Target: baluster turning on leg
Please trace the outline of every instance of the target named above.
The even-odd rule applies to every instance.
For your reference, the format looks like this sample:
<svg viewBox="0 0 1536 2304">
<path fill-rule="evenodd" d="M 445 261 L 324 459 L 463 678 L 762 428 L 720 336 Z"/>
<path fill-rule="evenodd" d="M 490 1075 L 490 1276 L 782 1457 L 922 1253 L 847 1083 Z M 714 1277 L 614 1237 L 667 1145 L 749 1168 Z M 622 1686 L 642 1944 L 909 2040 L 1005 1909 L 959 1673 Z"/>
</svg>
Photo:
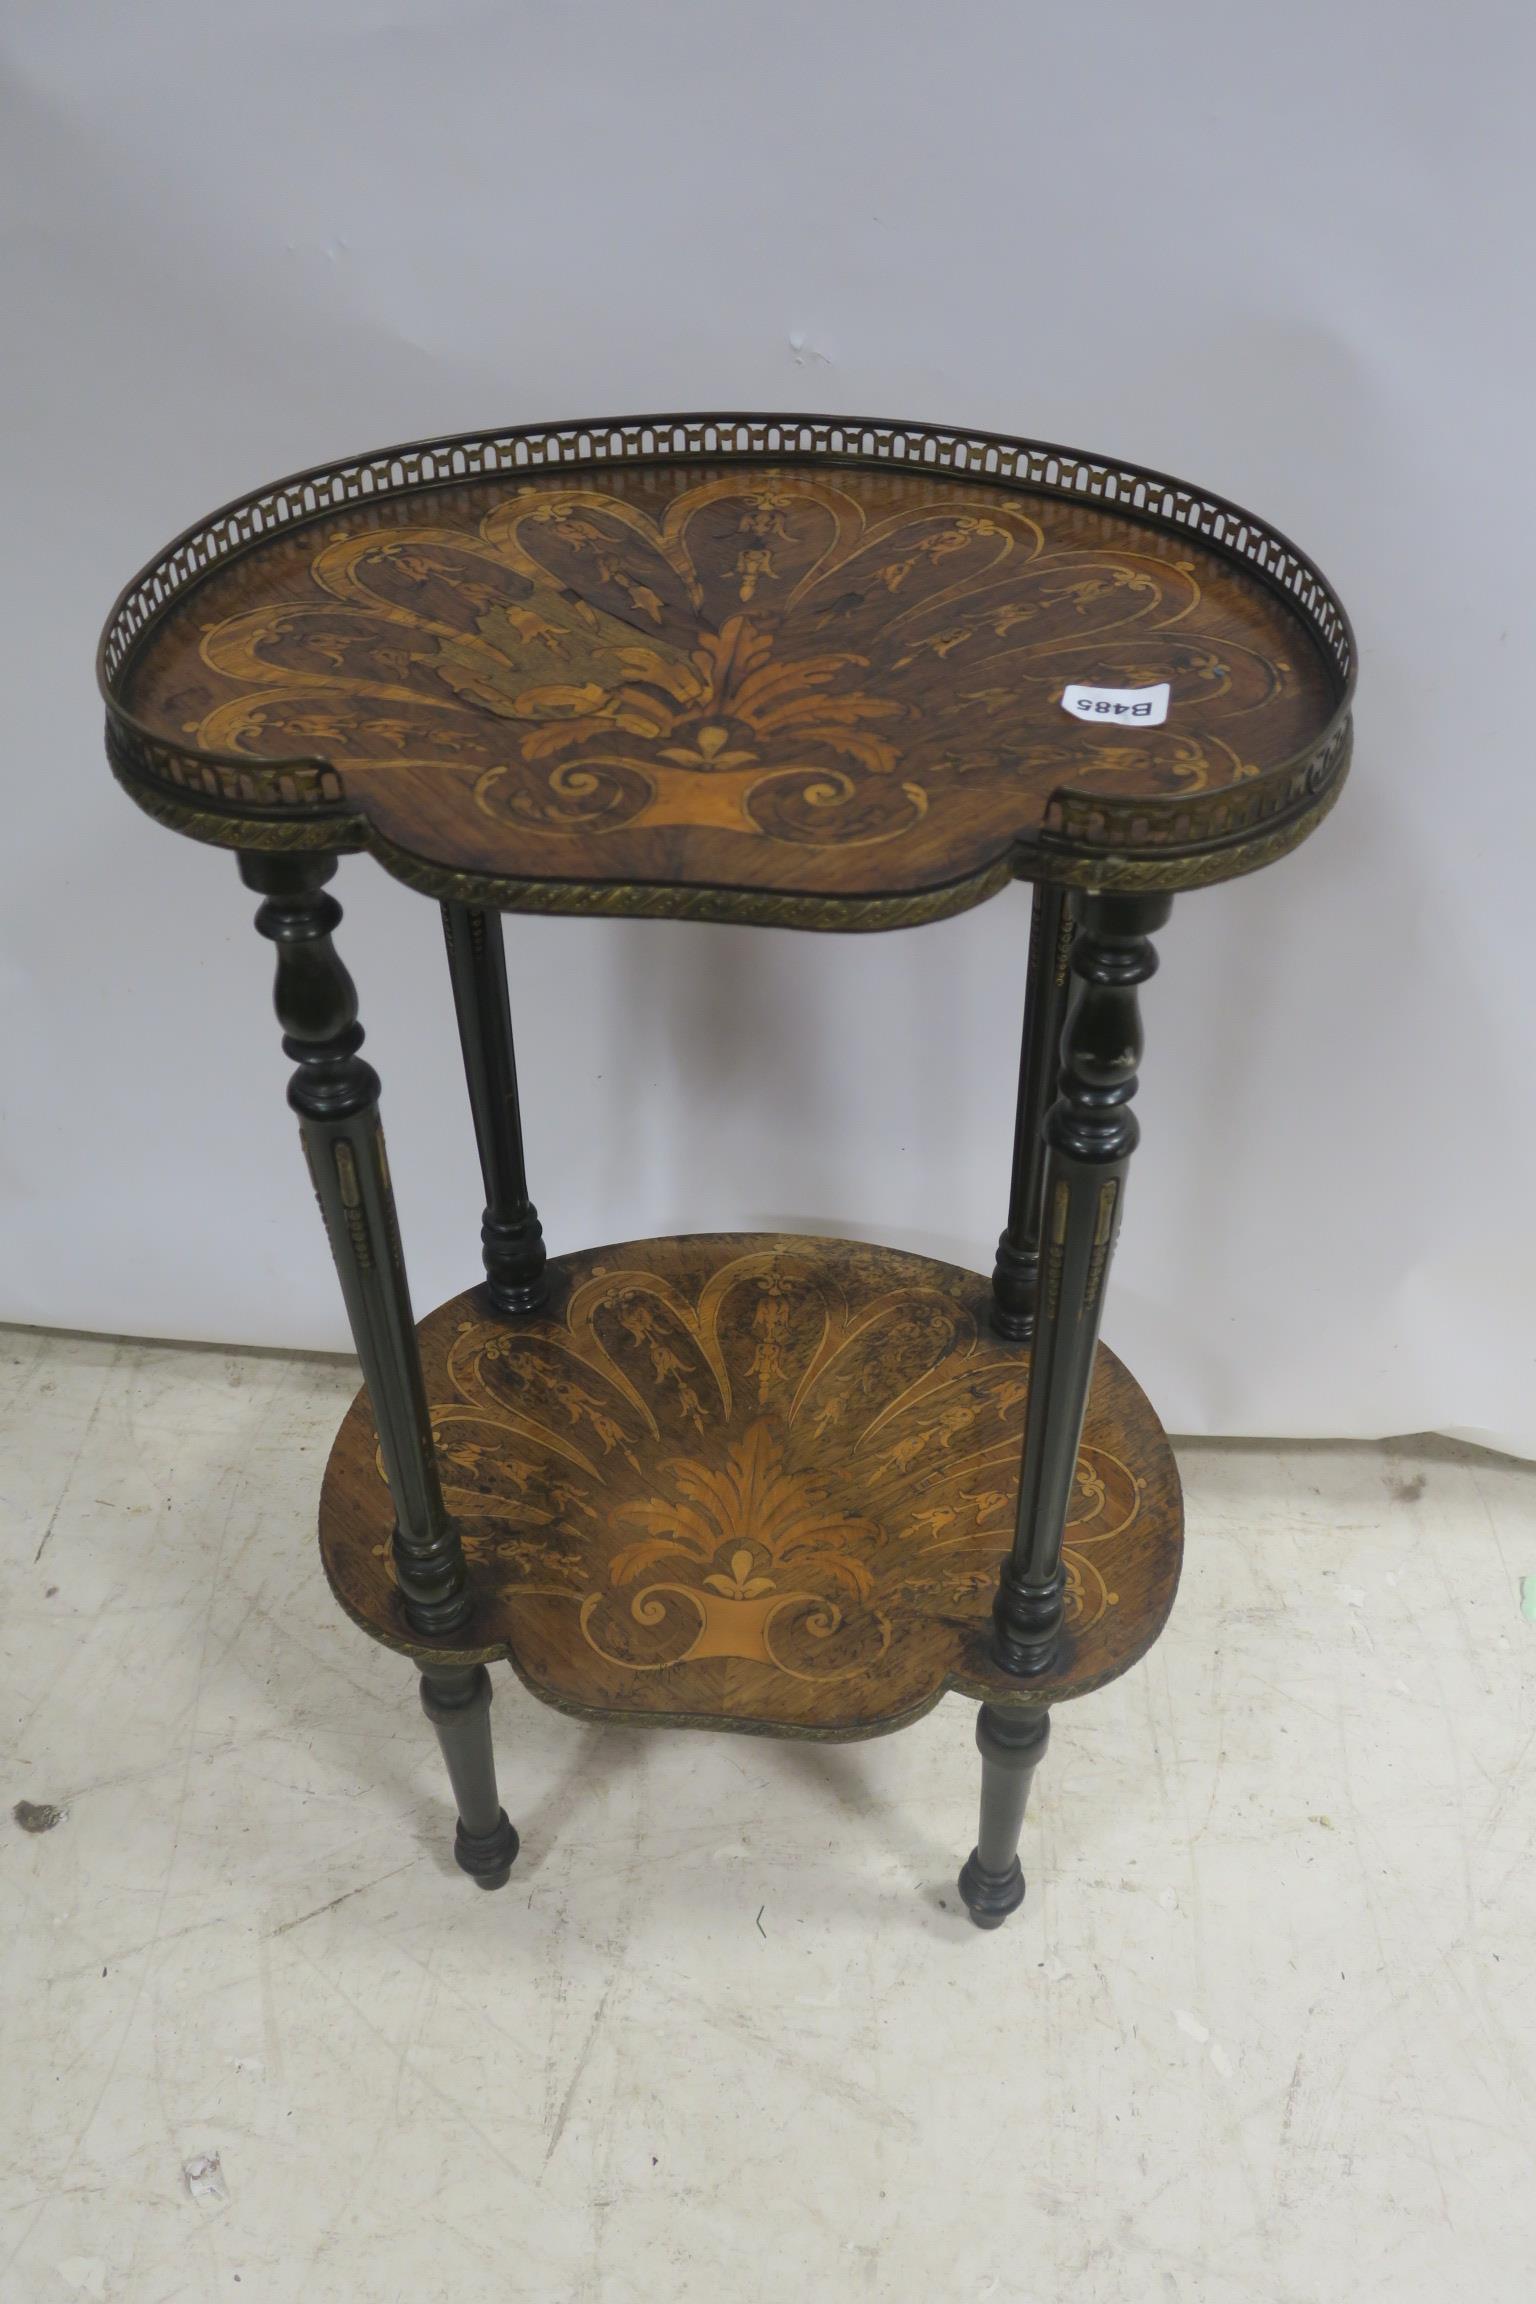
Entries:
<svg viewBox="0 0 1536 2304">
<path fill-rule="evenodd" d="M 1071 955 L 1072 982 L 1062 1041 L 1058 1099 L 1047 1116 L 1043 1198 L 1044 1259 L 1032 1352 L 1015 1535 L 994 1606 L 994 1655 L 1003 1668 L 1023 1676 L 1044 1673 L 1056 1659 L 1063 1614 L 1062 1544 L 1091 1382 L 1109 1266 L 1120 1219 L 1125 1176 L 1140 1131 L 1131 1107 L 1142 1044 L 1137 989 L 1157 967 L 1149 932 L 1165 923 L 1172 905 L 1167 895 L 1103 894 L 1082 897 Z"/>
<path fill-rule="evenodd" d="M 994 1658 L 1005 1670 L 1026 1679 L 1048 1672 L 1059 1659 L 1064 1611 L 1063 1540 L 1091 1383 L 1107 1276 L 1119 1222 L 1125 1177 L 1139 1129 L 1130 1108 L 1142 1045 L 1137 990 L 1157 966 L 1149 932 L 1164 924 L 1172 907 L 1167 896 L 1092 894 L 1081 899 L 1071 955 L 1072 981 L 1062 1040 L 1058 1098 L 1046 1118 L 1043 1187 L 1044 1254 L 1035 1319 L 1016 1528 L 994 1603 Z M 1049 1733 L 1044 1711 L 983 1705 L 976 1730 L 984 1762 L 981 1837 L 960 1878 L 960 1892 L 978 1925 L 994 1927 L 1024 1899 L 1016 1852 L 1030 1777 Z"/>
<path fill-rule="evenodd" d="M 288 1090 L 332 1249 L 374 1417 L 394 1512 L 393 1562 L 405 1620 L 426 1645 L 466 1624 L 472 1604 L 458 1532 L 445 1513 L 378 1108 L 379 1078 L 359 1053 L 363 1037 L 352 980 L 331 943 L 342 909 L 324 887 L 335 871 L 334 857 L 252 854 L 240 857 L 244 882 L 263 897 L 255 924 L 278 952 L 274 999 L 285 1050 L 296 1066 Z M 517 1850 L 516 1836 L 496 1801 L 488 1712 L 489 1682 L 483 1667 L 424 1667 L 421 1698 L 439 1734 L 460 1807 L 458 1862 L 486 1886 L 500 1885 Z"/>
<path fill-rule="evenodd" d="M 536 1309 L 547 1293 L 546 1255 L 539 1218 L 528 1194 L 503 936 L 499 913 L 447 901 L 441 911 L 467 1084 L 486 1198 L 482 1227 L 482 1250 L 489 1294 L 499 1310 L 514 1315 Z"/>
</svg>

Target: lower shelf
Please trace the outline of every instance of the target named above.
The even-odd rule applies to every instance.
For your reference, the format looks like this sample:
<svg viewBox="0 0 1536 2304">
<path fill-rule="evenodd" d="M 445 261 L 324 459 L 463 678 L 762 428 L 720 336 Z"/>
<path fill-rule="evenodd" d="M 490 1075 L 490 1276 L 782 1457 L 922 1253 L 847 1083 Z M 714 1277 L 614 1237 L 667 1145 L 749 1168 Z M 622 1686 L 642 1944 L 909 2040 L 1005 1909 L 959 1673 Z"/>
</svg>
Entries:
<svg viewBox="0 0 1536 2304">
<path fill-rule="evenodd" d="M 446 1501 L 464 1540 L 477 1606 L 465 1633 L 426 1648 L 405 1624 L 389 1563 L 392 1515 L 366 1394 L 343 1420 L 326 1472 L 319 1523 L 323 1563 L 341 1605 L 374 1637 L 414 1658 L 508 1659 L 532 1693 L 580 1715 L 839 1738 L 879 1733 L 919 1716 L 951 1688 L 979 1698 L 1041 1704 L 1084 1693 L 1123 1673 L 1154 1641 L 1174 1600 L 1182 1549 L 1182 1494 L 1167 1439 L 1139 1387 L 1107 1349 L 1098 1354 L 1066 1542 L 1067 1621 L 1058 1668 L 1023 1684 L 989 1661 L 990 1605 L 1016 1499 L 1029 1349 L 1000 1340 L 988 1326 L 989 1284 L 980 1276 L 898 1251 L 793 1236 L 713 1235 L 648 1241 L 555 1260 L 548 1305 L 522 1320 L 499 1315 L 479 1289 L 440 1306 L 418 1332 Z"/>
</svg>

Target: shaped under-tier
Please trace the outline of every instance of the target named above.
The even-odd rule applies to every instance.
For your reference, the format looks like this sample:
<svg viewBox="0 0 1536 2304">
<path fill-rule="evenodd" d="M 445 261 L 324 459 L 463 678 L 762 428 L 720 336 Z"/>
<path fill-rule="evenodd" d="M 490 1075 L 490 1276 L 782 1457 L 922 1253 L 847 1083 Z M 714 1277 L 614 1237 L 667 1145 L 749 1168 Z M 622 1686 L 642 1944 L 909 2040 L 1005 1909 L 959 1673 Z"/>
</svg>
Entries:
<svg viewBox="0 0 1536 2304">
<path fill-rule="evenodd" d="M 702 1235 L 611 1247 L 556 1259 L 544 1308 L 510 1320 L 475 1289 L 439 1307 L 417 1329 L 446 1504 L 462 1535 L 477 1607 L 466 1633 L 429 1650 L 407 1629 L 390 1569 L 392 1514 L 366 1394 L 348 1412 L 331 1455 L 321 1505 L 321 1553 L 341 1605 L 378 1640 L 424 1661 L 508 1658 L 535 1695 L 575 1713 L 835 1738 L 881 1732 L 922 1714 L 949 1688 L 998 1703 L 1053 1703 L 1114 1679 L 1150 1647 L 1172 1607 L 1183 1543 L 1180 1484 L 1164 1432 L 1140 1389 L 1111 1352 L 1099 1349 L 1065 1544 L 1067 1624 L 1054 1670 L 1022 1683 L 989 1659 L 989 1604 L 1013 1529 L 1030 1354 L 989 1327 L 990 1284 L 971 1272 L 884 1248 L 792 1236 Z"/>
</svg>

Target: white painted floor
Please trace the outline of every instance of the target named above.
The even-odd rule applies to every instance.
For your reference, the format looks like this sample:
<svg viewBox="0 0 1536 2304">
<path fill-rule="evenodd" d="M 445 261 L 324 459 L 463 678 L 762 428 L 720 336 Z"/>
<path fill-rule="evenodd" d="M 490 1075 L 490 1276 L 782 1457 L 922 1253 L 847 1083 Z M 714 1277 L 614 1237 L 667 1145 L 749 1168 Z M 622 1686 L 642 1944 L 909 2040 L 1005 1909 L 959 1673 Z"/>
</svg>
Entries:
<svg viewBox="0 0 1536 2304">
<path fill-rule="evenodd" d="M 319 1468 L 355 1378 L 348 1363 L 12 1333 L 1 1340 L 4 1977 L 0 2074 L 0 2294 L 6 2302 L 455 2304 L 483 2296 L 565 2304 L 981 2304 L 1525 2303 L 1536 2287 L 1536 1876 L 1530 1784 L 1536 1627 L 1520 1614 L 1520 1578 L 1536 1574 L 1536 1470 L 1442 1442 L 1350 1446 L 1185 1445 L 1189 1559 L 1174 1622 L 1147 1664 L 1109 1691 L 1062 1710 L 1025 1838 L 1030 1904 L 997 1936 L 971 1930 L 951 1885 L 972 1833 L 977 1764 L 963 1702 L 886 1741 L 841 1749 L 585 1728 L 540 1708 L 499 1672 L 495 1718 L 505 1798 L 525 1843 L 509 1889 L 484 1895 L 452 1868 L 446 1791 L 408 1671 L 342 1620 L 322 1583 L 311 1532 Z M 52 1829 L 22 1830 L 13 1800 L 64 1811 Z"/>
</svg>

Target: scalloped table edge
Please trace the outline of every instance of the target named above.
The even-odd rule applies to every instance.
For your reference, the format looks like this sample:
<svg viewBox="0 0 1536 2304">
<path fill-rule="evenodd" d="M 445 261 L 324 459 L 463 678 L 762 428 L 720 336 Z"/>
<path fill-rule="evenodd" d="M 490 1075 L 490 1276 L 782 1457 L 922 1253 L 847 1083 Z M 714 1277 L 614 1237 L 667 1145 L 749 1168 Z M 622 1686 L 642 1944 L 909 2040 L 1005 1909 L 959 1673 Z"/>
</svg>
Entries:
<svg viewBox="0 0 1536 2304">
<path fill-rule="evenodd" d="M 392 876 L 432 896 L 511 912 L 677 918 L 834 930 L 885 929 L 947 918 L 983 902 L 1013 878 L 1098 889 L 1186 890 L 1246 874 L 1294 849 L 1332 808 L 1348 772 L 1357 650 L 1343 603 L 1315 563 L 1267 520 L 1167 474 L 1022 437 L 889 419 L 791 413 L 689 412 L 527 425 L 407 443 L 295 473 L 233 500 L 181 532 L 122 588 L 103 631 L 96 661 L 113 773 L 150 816 L 206 843 L 239 850 L 371 852 Z M 211 567 L 360 500 L 389 501 L 495 476 L 572 475 L 703 458 L 901 470 L 1101 505 L 1165 533 L 1177 525 L 1287 601 L 1331 663 L 1340 686 L 1334 712 L 1312 744 L 1222 798 L 1213 831 L 1184 842 L 1173 837 L 1189 795 L 1129 802 L 1065 786 L 1052 797 L 1043 835 L 1007 848 L 959 880 L 863 897 L 712 885 L 510 877 L 440 864 L 394 846 L 341 791 L 339 773 L 324 759 L 265 761 L 180 748 L 125 711 L 117 687 L 158 619 Z M 273 784 L 271 801 L 245 793 L 246 808 L 217 794 L 220 771 Z M 1131 829 L 1161 820 L 1159 834 L 1138 847 Z"/>
</svg>

